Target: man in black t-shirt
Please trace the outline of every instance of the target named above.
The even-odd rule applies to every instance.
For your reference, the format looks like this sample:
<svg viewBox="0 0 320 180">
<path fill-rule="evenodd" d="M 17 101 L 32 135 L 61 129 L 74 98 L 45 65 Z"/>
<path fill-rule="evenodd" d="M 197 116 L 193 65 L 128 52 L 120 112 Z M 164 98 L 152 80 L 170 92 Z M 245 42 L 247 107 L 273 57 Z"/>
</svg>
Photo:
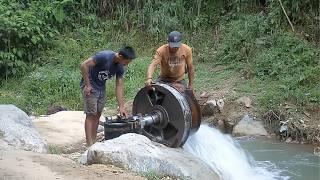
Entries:
<svg viewBox="0 0 320 180">
<path fill-rule="evenodd" d="M 124 66 L 127 66 L 135 57 L 135 50 L 131 47 L 128 46 L 123 48 L 117 53 L 110 50 L 101 51 L 86 60 L 81 64 L 81 68 L 82 78 L 80 84 L 83 95 L 84 103 L 84 110 L 86 114 L 85 124 L 85 128 L 86 140 L 88 146 L 92 145 L 96 140 L 97 129 L 102 111 L 106 101 L 105 97 L 105 93 L 106 85 L 105 87 L 106 80 L 110 79 L 116 75 L 116 96 L 118 103 L 120 116 L 126 117 L 127 114 L 124 108 L 123 78 L 124 71 Z"/>
</svg>

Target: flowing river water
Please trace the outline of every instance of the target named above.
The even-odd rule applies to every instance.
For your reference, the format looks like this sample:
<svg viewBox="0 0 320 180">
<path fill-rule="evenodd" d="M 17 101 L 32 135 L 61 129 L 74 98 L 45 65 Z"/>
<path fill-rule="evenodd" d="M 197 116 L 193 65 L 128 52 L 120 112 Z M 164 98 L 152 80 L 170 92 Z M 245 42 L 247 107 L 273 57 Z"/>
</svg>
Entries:
<svg viewBox="0 0 320 180">
<path fill-rule="evenodd" d="M 223 180 L 305 180 L 320 180 L 320 157 L 313 154 L 313 148 L 305 145 L 283 143 L 267 139 L 245 138 L 234 138 L 229 135 L 223 134 L 218 130 L 207 125 L 201 125 L 197 133 L 189 137 L 183 148 L 187 151 L 198 157 L 207 163 L 212 169 L 216 171 Z"/>
</svg>

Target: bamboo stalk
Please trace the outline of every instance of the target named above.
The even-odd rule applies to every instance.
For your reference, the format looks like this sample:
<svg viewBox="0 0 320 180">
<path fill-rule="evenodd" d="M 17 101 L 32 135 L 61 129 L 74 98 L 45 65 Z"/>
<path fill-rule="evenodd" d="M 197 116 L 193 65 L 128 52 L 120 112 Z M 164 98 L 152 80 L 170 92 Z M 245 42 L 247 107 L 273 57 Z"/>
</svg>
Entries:
<svg viewBox="0 0 320 180">
<path fill-rule="evenodd" d="M 198 3 L 197 15 L 200 16 L 201 4 L 201 0 L 199 0 Z"/>
<path fill-rule="evenodd" d="M 286 12 L 284 8 L 281 0 L 278 0 L 286 17 L 291 27 L 293 32 L 295 32 L 293 25 Z"/>
</svg>

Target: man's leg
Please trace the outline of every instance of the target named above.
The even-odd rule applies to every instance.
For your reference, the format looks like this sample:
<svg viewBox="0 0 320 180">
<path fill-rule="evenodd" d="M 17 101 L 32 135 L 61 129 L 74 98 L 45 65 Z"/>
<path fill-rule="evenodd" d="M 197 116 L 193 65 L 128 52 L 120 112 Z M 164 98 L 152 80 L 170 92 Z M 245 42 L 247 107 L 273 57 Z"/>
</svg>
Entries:
<svg viewBox="0 0 320 180">
<path fill-rule="evenodd" d="M 96 91 L 95 94 L 96 100 L 95 102 L 96 106 L 94 109 L 96 113 L 93 115 L 89 116 L 88 125 L 88 129 L 89 141 L 87 140 L 88 144 L 87 142 L 88 146 L 89 146 L 95 143 L 96 142 L 97 134 L 97 129 L 99 125 L 99 121 L 101 116 L 101 114 L 105 105 L 106 100 L 105 95 L 105 91 Z M 90 127 L 90 131 L 89 129 Z"/>
<path fill-rule="evenodd" d="M 85 128 L 86 140 L 88 146 L 90 146 L 96 142 L 97 132 L 98 125 L 102 110 L 104 106 L 105 99 L 104 95 L 104 91 L 100 91 L 93 89 L 90 94 L 91 95 L 87 95 L 83 94 L 84 102 L 84 110 L 86 114 L 85 124 Z"/>
<path fill-rule="evenodd" d="M 92 115 L 88 114 L 86 116 L 85 123 L 85 127 L 86 141 L 88 146 L 90 146 L 96 142 L 97 132 L 97 130 L 101 113 L 97 113 L 96 115 Z"/>
</svg>

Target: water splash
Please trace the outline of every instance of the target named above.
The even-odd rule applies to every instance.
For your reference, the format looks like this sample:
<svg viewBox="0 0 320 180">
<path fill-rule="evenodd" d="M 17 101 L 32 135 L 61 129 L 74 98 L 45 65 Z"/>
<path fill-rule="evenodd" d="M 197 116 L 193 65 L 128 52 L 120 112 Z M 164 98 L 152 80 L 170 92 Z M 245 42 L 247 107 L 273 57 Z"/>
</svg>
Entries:
<svg viewBox="0 0 320 180">
<path fill-rule="evenodd" d="M 208 164 L 214 171 L 218 173 L 221 179 L 228 180 L 274 180 L 272 179 L 281 180 L 285 180 L 289 179 L 288 177 L 280 176 L 281 171 L 276 169 L 278 168 L 275 165 L 269 161 L 255 161 L 250 155 L 245 153 L 245 152 L 237 142 L 233 140 L 231 136 L 229 135 L 222 134 L 219 130 L 212 128 L 207 125 L 201 125 L 197 133 L 189 137 L 183 148 L 187 151 L 198 157 Z"/>
</svg>

